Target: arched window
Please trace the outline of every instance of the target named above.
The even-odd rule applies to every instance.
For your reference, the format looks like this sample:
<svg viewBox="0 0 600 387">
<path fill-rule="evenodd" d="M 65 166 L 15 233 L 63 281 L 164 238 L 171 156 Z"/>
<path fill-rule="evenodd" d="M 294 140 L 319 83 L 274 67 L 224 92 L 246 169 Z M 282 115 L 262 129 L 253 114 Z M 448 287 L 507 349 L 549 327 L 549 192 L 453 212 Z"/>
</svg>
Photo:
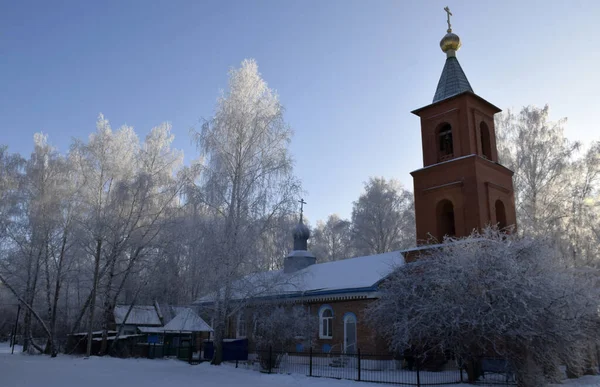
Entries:
<svg viewBox="0 0 600 387">
<path fill-rule="evenodd" d="M 441 126 L 438 131 L 438 162 L 449 160 L 453 157 L 453 142 L 452 129 L 450 125 L 446 123 Z"/>
<path fill-rule="evenodd" d="M 450 200 L 445 199 L 439 202 L 437 206 L 438 235 L 439 242 L 441 242 L 445 236 L 455 236 L 455 225 L 454 206 Z"/>
<path fill-rule="evenodd" d="M 480 136 L 481 142 L 482 156 L 490 160 L 492 159 L 491 145 L 490 134 L 489 129 L 486 123 L 482 121 L 480 124 Z"/>
<path fill-rule="evenodd" d="M 333 335 L 332 336 L 333 324 L 333 309 L 327 305 L 323 305 L 319 311 L 319 338 L 324 339 L 331 339 Z"/>
<path fill-rule="evenodd" d="M 238 315 L 236 327 L 236 337 L 239 338 L 244 338 L 247 336 L 246 321 L 244 317 L 243 313 L 239 313 Z"/>
<path fill-rule="evenodd" d="M 498 199 L 495 203 L 495 207 L 496 219 L 497 225 L 500 230 L 504 229 L 507 227 L 506 214 L 505 207 L 502 201 Z"/>
</svg>

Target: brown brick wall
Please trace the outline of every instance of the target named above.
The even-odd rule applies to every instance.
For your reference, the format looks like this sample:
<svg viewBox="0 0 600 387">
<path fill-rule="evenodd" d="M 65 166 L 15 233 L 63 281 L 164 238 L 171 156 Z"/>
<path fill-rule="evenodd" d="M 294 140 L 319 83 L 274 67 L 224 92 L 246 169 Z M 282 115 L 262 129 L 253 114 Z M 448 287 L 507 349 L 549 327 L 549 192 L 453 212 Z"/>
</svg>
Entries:
<svg viewBox="0 0 600 387">
<path fill-rule="evenodd" d="M 359 300 L 329 301 L 310 302 L 302 304 L 310 307 L 310 312 L 315 318 L 314 335 L 311 339 L 313 349 L 321 352 L 326 344 L 330 346 L 336 352 L 343 351 L 344 347 L 344 316 L 348 313 L 355 313 L 357 320 L 357 347 L 364 353 L 388 353 L 386 342 L 381 338 L 376 336 L 369 326 L 367 322 L 364 310 L 367 305 L 375 300 L 372 299 L 363 299 Z M 329 305 L 333 310 L 334 315 L 333 320 L 332 335 L 332 339 L 319 339 L 319 324 L 318 317 L 319 309 L 324 305 Z M 250 316 L 246 320 L 250 352 L 256 348 L 252 338 L 252 320 Z M 235 318 L 229 319 L 229 333 L 226 337 L 235 338 Z M 304 351 L 308 351 L 308 341 L 303 341 Z M 250 308 L 246 310 L 248 316 L 252 315 L 254 309 Z M 297 348 L 289 348 L 289 351 L 295 351 Z"/>
<path fill-rule="evenodd" d="M 516 217 L 512 178 L 512 172 L 498 164 L 494 122 L 492 116 L 500 110 L 479 97 L 467 93 L 414 111 L 421 119 L 423 158 L 425 168 L 413 172 L 417 239 L 418 244 L 427 243 L 431 235 L 441 242 L 443 232 L 440 227 L 437 210 L 438 204 L 443 200 L 450 200 L 454 208 L 454 223 L 456 236 L 461 237 L 469 235 L 473 230 L 497 223 L 495 207 L 496 200 L 501 200 L 505 208 L 507 225 L 516 225 Z M 451 124 L 452 128 L 454 151 L 454 159 L 439 164 L 437 129 L 445 123 Z M 487 125 L 490 137 L 491 161 L 483 157 L 480 126 L 482 122 Z"/>
<path fill-rule="evenodd" d="M 370 303 L 374 301 L 373 299 L 358 300 L 334 301 L 314 303 L 310 303 L 311 314 L 317 316 L 319 309 L 324 305 L 328 305 L 332 307 L 334 313 L 332 339 L 319 339 L 317 334 L 313 347 L 317 350 L 322 350 L 324 344 L 328 344 L 333 347 L 333 350 L 338 351 L 343 350 L 344 338 L 344 315 L 347 313 L 355 313 L 357 320 L 357 347 L 364 353 L 387 353 L 387 346 L 384 340 L 376 335 L 369 325 L 368 325 L 364 309 Z M 314 328 L 318 331 L 318 327 Z"/>
</svg>

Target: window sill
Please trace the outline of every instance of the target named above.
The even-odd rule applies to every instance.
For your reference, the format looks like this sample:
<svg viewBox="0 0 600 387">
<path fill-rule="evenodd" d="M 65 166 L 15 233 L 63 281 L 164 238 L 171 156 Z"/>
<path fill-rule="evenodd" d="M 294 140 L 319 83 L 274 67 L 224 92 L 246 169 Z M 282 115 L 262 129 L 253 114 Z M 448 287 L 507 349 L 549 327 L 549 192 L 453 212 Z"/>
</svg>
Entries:
<svg viewBox="0 0 600 387">
<path fill-rule="evenodd" d="M 331 336 L 319 336 L 319 339 L 331 340 L 333 337 Z"/>
</svg>

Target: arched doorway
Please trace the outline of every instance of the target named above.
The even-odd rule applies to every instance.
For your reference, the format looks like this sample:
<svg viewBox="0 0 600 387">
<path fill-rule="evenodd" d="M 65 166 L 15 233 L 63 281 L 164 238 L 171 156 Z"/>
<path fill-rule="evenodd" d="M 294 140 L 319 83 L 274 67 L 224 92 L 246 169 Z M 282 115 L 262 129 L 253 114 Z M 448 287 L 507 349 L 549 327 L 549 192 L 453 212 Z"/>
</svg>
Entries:
<svg viewBox="0 0 600 387">
<path fill-rule="evenodd" d="M 353 354 L 357 352 L 357 321 L 355 313 L 347 313 L 344 317 L 344 354 Z"/>
<path fill-rule="evenodd" d="M 495 203 L 495 208 L 496 220 L 498 228 L 498 229 L 502 230 L 506 228 L 507 226 L 506 216 L 506 212 L 505 207 L 503 203 L 499 198 Z"/>
<path fill-rule="evenodd" d="M 480 136 L 481 142 L 482 156 L 490 160 L 492 159 L 491 145 L 490 134 L 489 129 L 486 123 L 482 121 L 480 124 Z"/>
<path fill-rule="evenodd" d="M 456 234 L 455 222 L 454 207 L 450 200 L 444 199 L 438 203 L 437 208 L 438 237 L 439 242 L 442 242 L 445 236 L 455 236 Z"/>
</svg>

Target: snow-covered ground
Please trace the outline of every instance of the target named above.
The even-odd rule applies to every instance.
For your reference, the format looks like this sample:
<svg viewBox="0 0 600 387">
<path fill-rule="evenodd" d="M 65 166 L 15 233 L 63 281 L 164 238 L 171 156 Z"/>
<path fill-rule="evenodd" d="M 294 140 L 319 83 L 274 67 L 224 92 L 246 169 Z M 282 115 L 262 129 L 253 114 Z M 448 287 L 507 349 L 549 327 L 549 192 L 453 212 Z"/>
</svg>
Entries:
<svg viewBox="0 0 600 387">
<path fill-rule="evenodd" d="M 175 386 L 180 387 L 195 386 L 268 387 L 382 387 L 378 384 L 323 378 L 313 378 L 295 374 L 289 375 L 269 375 L 246 369 L 235 369 L 231 364 L 217 367 L 204 363 L 199 365 L 191 366 L 184 362 L 176 360 L 120 359 L 107 357 L 102 358 L 94 357 L 88 359 L 63 355 L 53 359 L 47 356 L 31 356 L 22 354 L 15 349 L 15 355 L 10 355 L 10 349 L 6 343 L 0 343 L 0 386 L 15 387 L 130 387 L 134 386 L 153 387 Z M 600 376 L 589 376 L 573 381 L 565 381 L 569 384 L 580 386 L 600 386 Z M 457 387 L 466 387 L 469 385 L 453 384 Z"/>
<path fill-rule="evenodd" d="M 128 387 L 136 386 L 153 387 L 175 386 L 179 387 L 198 386 L 265 387 L 379 387 L 382 385 L 324 378 L 312 378 L 301 375 L 270 375 L 246 369 L 237 369 L 229 364 L 217 367 L 208 364 L 192 365 L 176 360 L 122 359 L 106 357 L 92 357 L 88 359 L 63 355 L 53 358 L 41 355 L 31 356 L 20 353 L 15 347 L 15 355 L 10 355 L 10 349 L 6 343 L 0 343 L 0 386 L 13 387 Z"/>
</svg>

